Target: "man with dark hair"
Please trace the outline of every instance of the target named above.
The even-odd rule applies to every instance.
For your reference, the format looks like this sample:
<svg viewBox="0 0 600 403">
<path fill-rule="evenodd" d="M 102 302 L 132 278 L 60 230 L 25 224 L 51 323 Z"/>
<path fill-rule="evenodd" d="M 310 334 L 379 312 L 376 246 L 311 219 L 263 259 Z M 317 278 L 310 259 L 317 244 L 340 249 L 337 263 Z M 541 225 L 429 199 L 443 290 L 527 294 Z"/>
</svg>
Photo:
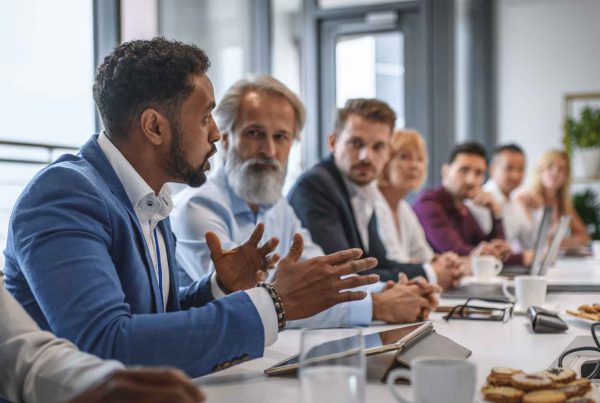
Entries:
<svg viewBox="0 0 600 403">
<path fill-rule="evenodd" d="M 203 51 L 192 45 L 156 38 L 150 41 L 133 41 L 118 46 L 99 68 L 94 87 L 94 96 L 107 131 L 91 138 L 76 155 L 65 155 L 39 173 L 28 185 L 14 207 L 8 234 L 5 271 L 7 288 L 42 328 L 72 341 L 82 349 L 104 358 L 115 358 L 126 364 L 169 365 L 182 369 L 192 376 L 199 376 L 262 355 L 265 347 L 274 342 L 288 320 L 306 318 L 339 303 L 367 297 L 363 291 L 340 291 L 376 282 L 377 276 L 345 276 L 376 266 L 376 259 L 358 259 L 361 250 L 347 250 L 331 256 L 325 261 L 300 266 L 296 263 L 303 250 L 301 235 L 295 236 L 288 255 L 279 262 L 277 279 L 271 284 L 256 284 L 279 259 L 272 252 L 277 244 L 276 238 L 258 246 L 265 226 L 258 225 L 246 243 L 224 252 L 216 235 L 211 236 L 211 253 L 216 272 L 179 290 L 175 252 L 175 242 L 168 217 L 173 205 L 166 183 L 177 182 L 199 187 L 205 180 L 205 173 L 220 135 L 212 116 L 215 103 L 212 85 L 206 74 L 208 59 Z"/>
<path fill-rule="evenodd" d="M 460 273 L 459 263 L 452 259 L 438 259 L 427 265 L 403 263 L 387 259 L 385 246 L 380 237 L 375 210 L 375 195 L 376 179 L 383 169 L 390 156 L 389 144 L 395 124 L 396 114 L 386 103 L 373 99 L 349 99 L 343 108 L 338 110 L 334 131 L 328 137 L 331 156 L 302 175 L 290 192 L 288 198 L 303 226 L 309 230 L 313 239 L 327 254 L 350 247 L 358 247 L 364 250 L 367 256 L 377 257 L 379 264 L 375 271 L 385 280 L 396 280 L 399 273 L 404 273 L 410 278 L 421 276 L 436 281 L 445 288 L 451 288 Z"/>
<path fill-rule="evenodd" d="M 490 178 L 483 187 L 484 191 L 490 193 L 503 210 L 503 222 L 506 239 L 516 253 L 510 259 L 518 263 L 530 264 L 533 256 L 532 250 L 535 230 L 521 204 L 515 200 L 515 190 L 521 186 L 525 174 L 526 158 L 522 148 L 515 144 L 507 144 L 498 147 L 494 150 L 489 170 Z"/>
<path fill-rule="evenodd" d="M 510 255 L 510 248 L 503 239 L 502 210 L 500 206 L 490 194 L 482 191 L 482 185 L 484 181 L 487 167 L 487 156 L 483 147 L 477 143 L 467 142 L 456 146 L 451 152 L 448 161 L 442 168 L 442 184 L 434 188 L 423 190 L 413 204 L 413 208 L 423 227 L 428 241 L 436 252 L 444 252 L 451 251 L 463 256 L 468 255 L 474 252 L 493 255 L 505 259 Z M 491 230 L 486 233 L 479 225 L 467 206 L 469 201 L 475 205 L 485 208 L 492 216 Z"/>
<path fill-rule="evenodd" d="M 475 142 L 465 142 L 454 147 L 451 152 L 448 159 L 447 164 L 452 164 L 460 154 L 464 154 L 481 157 L 487 166 L 488 159 L 486 151 L 481 145 Z M 485 170 L 484 173 L 485 176 Z"/>
</svg>

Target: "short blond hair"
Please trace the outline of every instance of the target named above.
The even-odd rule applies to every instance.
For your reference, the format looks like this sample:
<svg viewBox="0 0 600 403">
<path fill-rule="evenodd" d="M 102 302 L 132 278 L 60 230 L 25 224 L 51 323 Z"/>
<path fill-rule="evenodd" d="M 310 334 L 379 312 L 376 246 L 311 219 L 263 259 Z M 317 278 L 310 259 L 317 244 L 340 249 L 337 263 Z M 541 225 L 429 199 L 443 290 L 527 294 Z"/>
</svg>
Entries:
<svg viewBox="0 0 600 403">
<path fill-rule="evenodd" d="M 389 176 L 389 168 L 390 162 L 398 153 L 405 151 L 414 151 L 424 159 L 425 165 L 427 167 L 428 154 L 426 144 L 421 134 L 416 129 L 399 129 L 393 132 L 390 144 L 390 158 L 382 172 L 381 179 L 388 180 Z M 427 176 L 427 169 L 419 185 L 421 187 Z"/>
<path fill-rule="evenodd" d="M 427 161 L 428 157 L 426 145 L 422 136 L 416 129 L 398 129 L 393 134 L 390 143 L 392 155 L 394 155 L 402 151 L 411 150 L 422 156 L 425 161 Z"/>
</svg>

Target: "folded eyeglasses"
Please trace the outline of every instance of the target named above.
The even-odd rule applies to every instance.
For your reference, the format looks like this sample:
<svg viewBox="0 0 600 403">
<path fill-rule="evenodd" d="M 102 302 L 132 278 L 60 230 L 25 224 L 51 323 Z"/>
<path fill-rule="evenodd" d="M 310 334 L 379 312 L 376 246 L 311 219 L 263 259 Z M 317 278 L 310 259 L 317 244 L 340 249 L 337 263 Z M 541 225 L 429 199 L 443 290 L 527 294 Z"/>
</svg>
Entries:
<svg viewBox="0 0 600 403">
<path fill-rule="evenodd" d="M 505 323 L 512 318 L 513 312 L 514 304 L 508 303 L 504 300 L 497 299 L 469 298 L 462 304 L 452 307 L 443 318 L 447 321 L 451 319 L 489 321 L 499 321 Z M 472 304 L 472 301 L 481 301 L 487 303 L 484 305 Z M 492 305 L 492 303 L 503 304 L 501 305 Z"/>
</svg>

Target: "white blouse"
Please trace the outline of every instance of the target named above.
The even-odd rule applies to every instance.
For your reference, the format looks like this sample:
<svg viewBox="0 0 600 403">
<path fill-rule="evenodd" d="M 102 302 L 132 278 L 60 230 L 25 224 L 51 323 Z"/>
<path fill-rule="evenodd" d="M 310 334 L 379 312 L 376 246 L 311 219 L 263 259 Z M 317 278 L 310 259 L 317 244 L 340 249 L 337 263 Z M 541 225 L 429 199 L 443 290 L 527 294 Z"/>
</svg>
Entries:
<svg viewBox="0 0 600 403">
<path fill-rule="evenodd" d="M 426 239 L 424 231 L 417 217 L 409 203 L 404 200 L 399 201 L 397 208 L 398 219 L 400 226 L 399 231 L 396 226 L 392 211 L 387 201 L 381 192 L 377 188 L 375 200 L 375 211 L 377 219 L 379 235 L 386 249 L 388 259 L 403 262 L 412 262 L 421 263 L 428 262 L 434 257 L 434 253 Z"/>
</svg>

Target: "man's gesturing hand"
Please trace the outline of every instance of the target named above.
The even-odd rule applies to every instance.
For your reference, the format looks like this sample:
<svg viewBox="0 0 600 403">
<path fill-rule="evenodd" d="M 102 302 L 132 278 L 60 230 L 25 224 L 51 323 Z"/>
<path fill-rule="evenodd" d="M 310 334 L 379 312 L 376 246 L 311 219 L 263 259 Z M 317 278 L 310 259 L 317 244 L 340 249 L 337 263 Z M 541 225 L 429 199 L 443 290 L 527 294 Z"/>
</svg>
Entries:
<svg viewBox="0 0 600 403">
<path fill-rule="evenodd" d="M 352 275 L 376 267 L 378 261 L 374 258 L 358 259 L 362 254 L 361 249 L 350 249 L 298 262 L 303 250 L 303 240 L 300 234 L 294 234 L 293 241 L 288 255 L 280 261 L 273 284 L 282 301 L 288 320 L 303 319 L 314 315 L 339 303 L 363 299 L 368 294 L 363 291 L 352 291 L 348 289 L 374 283 L 379 280 L 379 276 L 375 274 L 364 276 Z"/>
<path fill-rule="evenodd" d="M 275 249 L 279 242 L 278 238 L 272 238 L 260 247 L 258 245 L 264 233 L 264 223 L 259 223 L 254 230 L 246 242 L 235 248 L 228 250 L 223 250 L 218 236 L 212 232 L 207 232 L 205 236 L 206 241 L 211 253 L 211 258 L 214 263 L 218 282 L 225 292 L 232 292 L 252 288 L 256 286 L 257 282 L 266 280 L 267 274 L 267 270 L 273 267 L 279 260 L 279 256 L 277 253 L 269 255 Z"/>
</svg>

